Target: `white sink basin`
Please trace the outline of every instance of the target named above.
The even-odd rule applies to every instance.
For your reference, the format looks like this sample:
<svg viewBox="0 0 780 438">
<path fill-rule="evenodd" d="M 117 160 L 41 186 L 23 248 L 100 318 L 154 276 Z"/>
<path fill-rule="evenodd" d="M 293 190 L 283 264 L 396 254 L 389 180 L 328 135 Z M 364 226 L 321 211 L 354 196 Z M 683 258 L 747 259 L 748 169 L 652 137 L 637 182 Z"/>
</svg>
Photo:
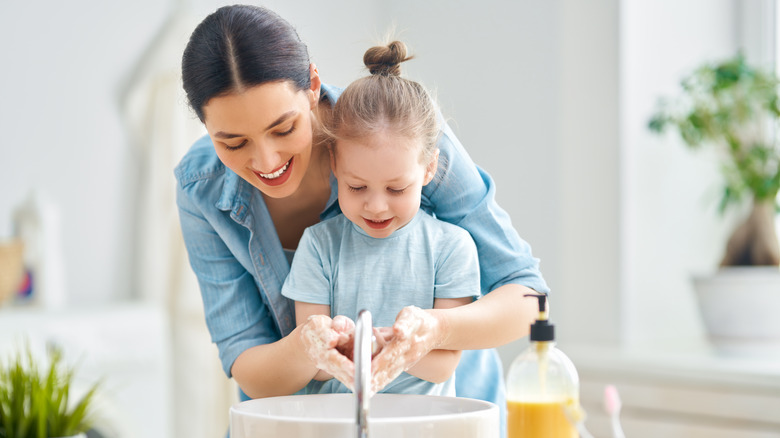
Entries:
<svg viewBox="0 0 780 438">
<path fill-rule="evenodd" d="M 440 438 L 495 438 L 499 436 L 499 411 L 496 405 L 485 401 L 463 398 L 393 394 L 378 394 L 370 399 L 368 438 L 396 438 L 401 437 Z M 234 405 L 230 410 L 230 438 L 351 438 L 357 436 L 356 415 L 356 402 L 353 394 L 320 394 L 316 395 L 283 396 L 252 400 Z"/>
</svg>

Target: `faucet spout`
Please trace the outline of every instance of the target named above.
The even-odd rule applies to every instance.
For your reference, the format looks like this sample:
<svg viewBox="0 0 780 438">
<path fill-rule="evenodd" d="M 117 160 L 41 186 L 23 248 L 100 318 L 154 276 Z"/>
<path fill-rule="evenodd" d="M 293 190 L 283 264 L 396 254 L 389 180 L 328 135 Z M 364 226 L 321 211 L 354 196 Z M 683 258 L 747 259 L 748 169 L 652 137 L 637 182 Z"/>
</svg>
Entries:
<svg viewBox="0 0 780 438">
<path fill-rule="evenodd" d="M 368 424 L 367 420 L 369 408 L 371 373 L 372 345 L 372 317 L 369 311 L 364 309 L 359 312 L 355 326 L 354 349 L 355 381 L 357 434 L 358 438 L 368 438 Z"/>
</svg>

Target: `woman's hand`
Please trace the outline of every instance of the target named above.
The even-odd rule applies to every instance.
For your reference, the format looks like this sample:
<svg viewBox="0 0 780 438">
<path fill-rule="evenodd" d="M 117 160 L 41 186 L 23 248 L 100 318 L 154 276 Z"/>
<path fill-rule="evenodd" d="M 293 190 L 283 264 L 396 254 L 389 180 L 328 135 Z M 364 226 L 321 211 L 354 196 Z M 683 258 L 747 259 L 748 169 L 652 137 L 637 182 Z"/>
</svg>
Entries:
<svg viewBox="0 0 780 438">
<path fill-rule="evenodd" d="M 325 315 L 311 315 L 303 326 L 301 334 L 305 350 L 317 368 L 334 377 L 351 389 L 354 389 L 354 364 L 352 360 L 352 351 L 354 343 L 354 321 L 344 316 L 337 316 L 332 319 Z"/>
<path fill-rule="evenodd" d="M 403 372 L 411 367 L 432 350 L 440 343 L 443 331 L 442 326 L 438 319 L 418 307 L 408 306 L 400 311 L 392 328 L 392 335 L 386 345 L 381 345 L 381 350 L 372 361 L 372 382 L 371 389 L 373 393 L 378 392 Z M 388 339 L 385 335 L 381 339 Z M 381 336 L 377 336 L 378 341 Z"/>
</svg>

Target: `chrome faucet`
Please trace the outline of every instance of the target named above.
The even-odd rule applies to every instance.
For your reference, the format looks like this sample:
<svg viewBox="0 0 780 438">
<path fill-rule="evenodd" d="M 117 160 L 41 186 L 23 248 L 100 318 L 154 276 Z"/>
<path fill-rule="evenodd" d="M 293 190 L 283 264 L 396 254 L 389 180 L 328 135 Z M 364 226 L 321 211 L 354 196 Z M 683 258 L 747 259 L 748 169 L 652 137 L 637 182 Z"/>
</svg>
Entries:
<svg viewBox="0 0 780 438">
<path fill-rule="evenodd" d="M 355 379 L 354 383 L 356 399 L 356 412 L 357 438 L 368 438 L 368 424 L 367 420 L 369 409 L 371 375 L 372 345 L 372 317 L 369 311 L 364 309 L 359 312 L 355 326 L 355 331 L 353 356 L 355 368 Z"/>
</svg>

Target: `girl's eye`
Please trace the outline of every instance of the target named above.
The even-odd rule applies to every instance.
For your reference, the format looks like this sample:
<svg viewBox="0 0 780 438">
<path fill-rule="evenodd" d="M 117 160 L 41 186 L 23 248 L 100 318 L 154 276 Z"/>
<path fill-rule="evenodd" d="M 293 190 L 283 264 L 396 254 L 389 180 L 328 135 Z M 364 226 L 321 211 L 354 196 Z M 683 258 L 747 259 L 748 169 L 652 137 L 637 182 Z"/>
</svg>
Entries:
<svg viewBox="0 0 780 438">
<path fill-rule="evenodd" d="M 247 144 L 247 140 L 245 140 L 240 143 L 240 144 L 233 146 L 232 146 L 225 144 L 225 148 L 230 151 L 232 151 L 240 149 L 246 145 Z"/>
<path fill-rule="evenodd" d="M 364 188 L 365 190 L 365 186 L 356 187 L 354 186 L 348 186 L 349 190 L 352 192 L 358 192 L 363 190 Z"/>
<path fill-rule="evenodd" d="M 388 192 L 395 195 L 399 195 L 404 193 L 406 188 L 399 189 L 387 188 Z"/>
<path fill-rule="evenodd" d="M 295 131 L 296 125 L 297 124 L 293 123 L 288 130 L 287 130 L 283 132 L 279 132 L 275 133 L 276 136 L 280 136 L 281 137 L 286 136 Z"/>
</svg>

